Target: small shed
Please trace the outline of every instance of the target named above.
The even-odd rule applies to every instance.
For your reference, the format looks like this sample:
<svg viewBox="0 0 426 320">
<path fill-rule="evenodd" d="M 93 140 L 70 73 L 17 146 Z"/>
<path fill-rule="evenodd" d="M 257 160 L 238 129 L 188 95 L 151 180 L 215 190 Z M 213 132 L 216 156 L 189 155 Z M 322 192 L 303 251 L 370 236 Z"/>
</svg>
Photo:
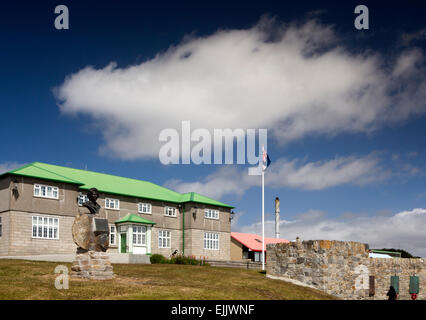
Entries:
<svg viewBox="0 0 426 320">
<path fill-rule="evenodd" d="M 262 237 L 256 234 L 243 233 L 235 232 L 231 232 L 231 260 L 250 260 L 256 262 L 260 262 L 262 258 Z M 269 238 L 265 237 L 265 262 L 267 257 L 266 246 L 267 244 L 280 243 L 288 243 L 289 241 L 285 239 Z"/>
</svg>

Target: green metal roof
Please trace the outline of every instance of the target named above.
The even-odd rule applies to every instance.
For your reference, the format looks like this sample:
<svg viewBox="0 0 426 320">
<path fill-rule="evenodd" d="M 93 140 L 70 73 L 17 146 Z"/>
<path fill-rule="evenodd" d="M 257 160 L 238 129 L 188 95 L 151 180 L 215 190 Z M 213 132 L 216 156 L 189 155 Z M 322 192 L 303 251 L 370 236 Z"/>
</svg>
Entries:
<svg viewBox="0 0 426 320">
<path fill-rule="evenodd" d="M 10 175 L 28 176 L 26 177 L 40 178 L 59 182 L 63 182 L 80 185 L 84 184 L 80 182 L 62 175 L 57 172 L 49 170 L 45 167 L 36 165 L 36 163 L 31 163 L 21 167 L 13 170 L 1 175 L 12 174 Z"/>
<path fill-rule="evenodd" d="M 193 192 L 189 192 L 191 193 L 186 193 L 181 196 L 181 201 L 184 202 L 193 202 L 207 204 L 218 206 L 224 206 L 224 205 L 223 203 L 207 197 L 200 194 Z M 229 206 L 225 205 L 230 208 L 235 208 L 230 206 Z"/>
<path fill-rule="evenodd" d="M 202 195 L 193 192 L 182 194 L 150 182 L 90 171 L 54 165 L 38 162 L 34 162 L 27 165 L 5 173 L 0 176 L 11 175 L 17 175 L 68 183 L 74 184 L 78 185 L 80 189 L 87 190 L 93 187 L 97 188 L 100 192 L 119 195 L 176 203 L 180 203 L 193 202 L 229 208 L 234 208 L 234 207 Z"/>
<path fill-rule="evenodd" d="M 135 223 L 148 224 L 152 224 L 152 225 L 156 224 L 156 223 L 149 220 L 143 218 L 137 215 L 133 214 L 129 214 L 124 217 L 114 222 L 117 224 L 124 223 Z"/>
</svg>

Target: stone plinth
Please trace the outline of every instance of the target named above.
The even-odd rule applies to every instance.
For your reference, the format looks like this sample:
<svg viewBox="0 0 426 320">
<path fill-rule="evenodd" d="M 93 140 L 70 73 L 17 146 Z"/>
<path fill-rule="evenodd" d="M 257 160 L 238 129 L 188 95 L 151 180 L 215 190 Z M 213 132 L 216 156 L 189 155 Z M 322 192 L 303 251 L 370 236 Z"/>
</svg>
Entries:
<svg viewBox="0 0 426 320">
<path fill-rule="evenodd" d="M 77 277 L 95 280 L 106 280 L 114 278 L 113 268 L 110 261 L 108 254 L 106 252 L 89 251 L 85 252 L 78 252 L 71 268 L 71 277 Z"/>
</svg>

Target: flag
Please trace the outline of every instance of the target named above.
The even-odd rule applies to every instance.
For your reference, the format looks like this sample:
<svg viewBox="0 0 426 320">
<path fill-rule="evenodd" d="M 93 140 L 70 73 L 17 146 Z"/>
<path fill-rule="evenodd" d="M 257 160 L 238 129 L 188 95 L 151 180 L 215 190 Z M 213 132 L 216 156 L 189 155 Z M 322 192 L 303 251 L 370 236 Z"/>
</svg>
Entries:
<svg viewBox="0 0 426 320">
<path fill-rule="evenodd" d="M 267 154 L 265 150 L 263 150 L 263 170 L 267 170 L 265 169 L 270 165 L 271 161 L 268 154 Z"/>
</svg>

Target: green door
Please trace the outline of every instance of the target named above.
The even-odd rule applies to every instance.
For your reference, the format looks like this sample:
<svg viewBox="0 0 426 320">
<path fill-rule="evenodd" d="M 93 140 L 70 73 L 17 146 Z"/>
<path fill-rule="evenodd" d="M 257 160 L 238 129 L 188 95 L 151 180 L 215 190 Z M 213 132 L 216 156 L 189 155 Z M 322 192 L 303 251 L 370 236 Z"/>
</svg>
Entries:
<svg viewBox="0 0 426 320">
<path fill-rule="evenodd" d="M 399 276 L 391 276 L 391 286 L 393 286 L 397 294 L 399 294 Z"/>
<path fill-rule="evenodd" d="M 122 233 L 121 236 L 121 253 L 126 253 L 126 233 Z"/>
</svg>

